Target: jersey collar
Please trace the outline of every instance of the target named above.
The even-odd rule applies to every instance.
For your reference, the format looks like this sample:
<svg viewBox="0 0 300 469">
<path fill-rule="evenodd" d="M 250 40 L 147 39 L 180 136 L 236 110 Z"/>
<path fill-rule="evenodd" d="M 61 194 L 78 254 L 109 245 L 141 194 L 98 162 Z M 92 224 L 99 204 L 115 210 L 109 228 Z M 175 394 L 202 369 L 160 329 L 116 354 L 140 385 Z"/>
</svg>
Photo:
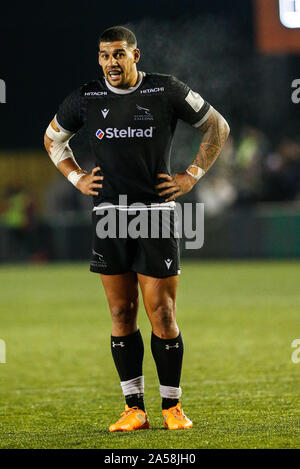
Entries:
<svg viewBox="0 0 300 469">
<path fill-rule="evenodd" d="M 145 75 L 146 75 L 145 72 L 143 72 L 139 71 L 138 73 L 139 77 L 135 86 L 131 87 L 127 89 L 119 89 L 110 85 L 110 83 L 105 79 L 105 83 L 108 89 L 114 93 L 122 95 L 127 94 L 129 94 L 135 91 L 141 84 Z"/>
</svg>

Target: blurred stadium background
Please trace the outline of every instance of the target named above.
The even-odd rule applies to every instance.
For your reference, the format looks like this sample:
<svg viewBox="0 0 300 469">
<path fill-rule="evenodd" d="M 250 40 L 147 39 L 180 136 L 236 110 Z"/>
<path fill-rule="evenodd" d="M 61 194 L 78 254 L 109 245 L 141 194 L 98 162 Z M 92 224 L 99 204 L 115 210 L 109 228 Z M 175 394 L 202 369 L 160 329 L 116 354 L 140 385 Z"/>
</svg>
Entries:
<svg viewBox="0 0 300 469">
<path fill-rule="evenodd" d="M 6 84 L 6 104 L 0 104 L 1 133 L 0 152 L 0 262 L 22 261 L 43 262 L 58 260 L 86 260 L 90 253 L 90 200 L 79 193 L 56 171 L 43 148 L 43 133 L 64 97 L 75 88 L 98 74 L 96 47 L 97 36 L 107 26 L 117 23 L 126 24 L 136 32 L 142 54 L 140 69 L 173 74 L 197 90 L 227 118 L 231 126 L 231 136 L 219 160 L 204 179 L 185 200 L 205 202 L 206 223 L 204 248 L 190 255 L 205 258 L 298 258 L 300 254 L 300 139 L 299 135 L 300 105 L 292 101 L 293 81 L 298 78 L 300 61 L 300 29 L 289 29 L 280 24 L 278 0 L 231 0 L 226 2 L 204 1 L 143 3 L 132 1 L 124 8 L 105 5 L 105 13 L 97 2 L 89 1 L 70 9 L 68 2 L 61 5 L 59 15 L 52 8 L 46 14 L 40 4 L 31 9 L 21 4 L 16 13 L 8 3 L 1 7 L 1 42 L 7 45 L 1 56 L 1 78 Z M 179 124 L 173 148 L 173 171 L 183 170 L 194 157 L 200 137 L 185 124 Z M 88 169 L 93 165 L 84 129 L 71 142 L 81 166 Z"/>
<path fill-rule="evenodd" d="M 298 336 L 300 300 L 299 282 L 300 232 L 300 90 L 300 28 L 286 28 L 279 20 L 279 0 L 188 0 L 167 0 L 143 2 L 132 0 L 128 2 L 65 2 L 49 5 L 6 2 L 0 6 L 1 78 L 6 83 L 6 103 L 0 103 L 0 336 L 7 343 L 7 365 L 0 364 L 0 447 L 7 448 L 224 448 L 300 447 L 299 405 L 299 366 L 291 361 L 291 342 Z M 43 133 L 64 97 L 81 84 L 97 76 L 97 37 L 103 29 L 114 24 L 127 25 L 135 31 L 143 55 L 139 69 L 175 75 L 201 93 L 230 122 L 231 134 L 219 160 L 184 201 L 205 202 L 205 243 L 200 250 L 182 251 L 183 269 L 178 296 L 178 316 L 185 337 L 184 404 L 196 427 L 187 434 L 162 433 L 157 380 L 149 346 L 150 326 L 142 310 L 139 323 L 145 339 L 146 402 L 151 415 L 152 431 L 147 435 L 108 435 L 107 427 L 118 414 L 121 395 L 108 344 L 110 322 L 103 290 L 97 276 L 88 273 L 91 240 L 90 219 L 91 200 L 74 189 L 55 168 L 43 148 Z M 184 170 L 194 157 L 200 138 L 194 130 L 180 122 L 173 147 L 173 171 Z M 83 168 L 91 169 L 93 165 L 84 128 L 71 142 L 77 159 Z M 300 14 L 299 2 L 287 0 L 284 4 Z M 192 262 L 184 257 L 191 257 L 202 262 Z"/>
</svg>

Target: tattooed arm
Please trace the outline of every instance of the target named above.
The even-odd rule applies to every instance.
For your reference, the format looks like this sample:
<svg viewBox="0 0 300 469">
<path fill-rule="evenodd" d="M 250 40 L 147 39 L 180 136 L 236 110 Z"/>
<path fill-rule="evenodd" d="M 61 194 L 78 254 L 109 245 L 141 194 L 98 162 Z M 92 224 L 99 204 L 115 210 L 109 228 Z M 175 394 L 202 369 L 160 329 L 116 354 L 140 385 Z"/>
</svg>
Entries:
<svg viewBox="0 0 300 469">
<path fill-rule="evenodd" d="M 227 121 L 213 107 L 210 115 L 201 127 L 199 127 L 204 134 L 195 159 L 185 172 L 170 176 L 166 174 L 158 174 L 158 177 L 167 180 L 155 187 L 159 190 L 159 196 L 167 196 L 166 201 L 170 201 L 190 191 L 197 182 L 207 171 L 213 164 L 219 155 L 228 137 L 230 130 Z M 168 194 L 173 194 L 168 197 Z"/>
<path fill-rule="evenodd" d="M 215 161 L 219 155 L 228 137 L 230 131 L 229 126 L 226 120 L 222 117 L 220 113 L 213 109 L 211 114 L 205 122 L 200 128 L 204 135 L 201 143 L 196 157 L 192 164 L 202 169 L 205 173 L 212 165 Z"/>
</svg>

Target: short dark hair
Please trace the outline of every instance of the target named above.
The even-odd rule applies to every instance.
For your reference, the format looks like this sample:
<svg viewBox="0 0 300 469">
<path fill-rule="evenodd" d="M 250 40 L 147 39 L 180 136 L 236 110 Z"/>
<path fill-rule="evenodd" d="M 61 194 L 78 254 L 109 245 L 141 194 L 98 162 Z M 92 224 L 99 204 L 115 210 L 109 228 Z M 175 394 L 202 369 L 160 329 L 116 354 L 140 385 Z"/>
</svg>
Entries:
<svg viewBox="0 0 300 469">
<path fill-rule="evenodd" d="M 136 37 L 132 31 L 122 26 L 114 26 L 105 30 L 100 36 L 98 42 L 98 47 L 100 44 L 100 42 L 126 41 L 128 45 L 133 47 L 136 48 L 137 46 L 137 41 Z"/>
</svg>

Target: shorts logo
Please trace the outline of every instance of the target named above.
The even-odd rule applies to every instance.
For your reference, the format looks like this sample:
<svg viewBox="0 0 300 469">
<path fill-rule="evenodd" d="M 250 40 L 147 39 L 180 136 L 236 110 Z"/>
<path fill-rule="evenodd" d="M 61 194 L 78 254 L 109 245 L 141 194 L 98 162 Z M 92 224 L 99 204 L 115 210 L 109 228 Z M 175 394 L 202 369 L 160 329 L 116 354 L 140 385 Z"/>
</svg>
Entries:
<svg viewBox="0 0 300 469">
<path fill-rule="evenodd" d="M 99 258 L 99 259 L 103 260 L 103 255 L 98 253 L 93 249 L 92 252 L 94 256 L 98 256 Z"/>
<path fill-rule="evenodd" d="M 105 133 L 100 129 L 98 129 L 96 133 L 96 137 L 100 140 L 102 140 L 103 136 L 104 138 Z"/>
<path fill-rule="evenodd" d="M 98 257 L 98 260 L 96 261 L 92 261 L 91 264 L 99 268 L 107 268 L 107 263 L 104 259 L 104 256 L 101 254 L 97 252 L 93 249 L 92 252 L 93 256 Z"/>
<path fill-rule="evenodd" d="M 168 271 L 170 267 L 173 261 L 174 260 L 167 259 L 166 258 L 165 263 L 168 269 Z"/>
</svg>

